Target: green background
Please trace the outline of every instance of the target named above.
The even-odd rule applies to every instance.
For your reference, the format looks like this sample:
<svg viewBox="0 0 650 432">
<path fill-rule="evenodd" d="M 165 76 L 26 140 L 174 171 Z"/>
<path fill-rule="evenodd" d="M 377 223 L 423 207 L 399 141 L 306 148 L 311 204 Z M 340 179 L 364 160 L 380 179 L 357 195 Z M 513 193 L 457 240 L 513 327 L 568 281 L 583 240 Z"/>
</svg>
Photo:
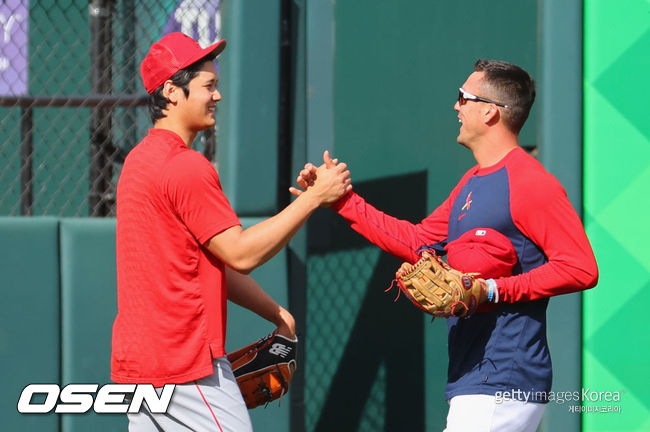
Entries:
<svg viewBox="0 0 650 432">
<path fill-rule="evenodd" d="M 504 59 L 521 65 L 535 76 L 538 86 L 537 104 L 522 132 L 521 145 L 537 148 L 539 160 L 563 183 L 576 210 L 582 214 L 599 263 L 600 283 L 593 291 L 550 299 L 549 338 L 554 367 L 553 391 L 621 391 L 621 402 L 602 404 L 586 401 L 585 406 L 617 405 L 621 413 L 571 412 L 568 404 L 549 404 L 540 431 L 650 431 L 650 343 L 641 298 L 650 286 L 646 189 L 650 182 L 647 72 L 650 65 L 650 2 L 601 0 L 479 1 L 453 2 L 368 0 L 353 1 L 313 0 L 227 0 L 222 3 L 223 33 L 229 45 L 219 62 L 220 92 L 217 166 L 228 197 L 246 226 L 276 213 L 289 198 L 285 188 L 306 161 L 318 162 L 325 148 L 350 165 L 354 187 L 380 209 L 415 222 L 432 211 L 474 162 L 470 153 L 455 142 L 459 124 L 452 108 L 458 89 L 479 57 Z M 429 321 L 402 299 L 393 304 L 393 293 L 384 294 L 399 263 L 358 236 L 328 210 L 318 210 L 285 251 L 254 274 L 266 289 L 297 316 L 301 341 L 300 366 L 291 391 L 281 404 L 251 412 L 257 430 L 328 431 L 441 431 L 445 424 L 446 330 L 443 320 Z M 0 328 L 0 359 L 8 383 L 0 398 L 0 417 L 10 430 L 124 430 L 124 416 L 20 416 L 15 407 L 20 390 L 30 382 L 107 381 L 110 329 L 115 311 L 114 219 L 1 218 L 0 223 L 0 270 L 6 300 Z M 45 110 L 35 112 L 36 180 L 40 189 L 64 184 L 64 168 L 86 173 L 86 137 L 52 132 L 57 120 L 86 121 L 89 112 L 64 109 L 56 116 Z M 78 37 L 41 60 L 46 69 L 30 70 L 32 91 L 82 92 L 88 85 L 66 80 L 71 73 L 57 67 L 56 56 L 73 46 L 80 57 L 87 49 L 87 3 L 69 3 L 79 11 L 67 18 Z M 269 332 L 271 325 L 236 306 L 230 307 L 229 350 Z M 86 205 L 84 183 L 62 195 L 46 192 L 42 202 L 36 202 L 35 213 L 73 214 Z M 50 18 L 33 4 L 30 52 L 42 52 L 55 38 L 40 22 Z M 280 80 L 288 81 L 290 149 L 280 146 Z M 288 69 L 280 70 L 281 8 L 290 9 L 291 41 Z M 159 2 L 152 12 L 145 3 L 135 2 L 138 13 L 150 20 L 164 20 L 175 2 Z M 18 174 L 16 156 L 0 155 L 6 163 L 0 178 L 2 185 Z M 138 57 L 157 27 L 138 30 Z M 36 82 L 49 67 L 61 86 Z M 2 136 L 11 135 L 6 125 L 19 123 L 13 112 L 4 117 Z M 5 188 L 3 194 L 17 197 L 16 189 Z M 68 159 L 65 142 L 73 142 Z M 55 4 L 51 14 L 62 13 Z"/>
<path fill-rule="evenodd" d="M 585 223 L 599 263 L 600 279 L 598 288 L 584 294 L 584 353 L 583 386 L 593 391 L 620 391 L 621 399 L 619 403 L 590 401 L 584 405 L 593 407 L 615 405 L 620 406 L 620 414 L 583 413 L 583 431 L 650 431 L 650 335 L 644 299 L 650 284 L 650 227 L 648 223 L 650 172 L 650 124 L 647 102 L 650 97 L 648 74 L 650 67 L 650 2 L 641 0 L 621 2 L 611 1 L 589 1 L 585 3 L 585 58 L 584 81 L 585 107 Z"/>
</svg>

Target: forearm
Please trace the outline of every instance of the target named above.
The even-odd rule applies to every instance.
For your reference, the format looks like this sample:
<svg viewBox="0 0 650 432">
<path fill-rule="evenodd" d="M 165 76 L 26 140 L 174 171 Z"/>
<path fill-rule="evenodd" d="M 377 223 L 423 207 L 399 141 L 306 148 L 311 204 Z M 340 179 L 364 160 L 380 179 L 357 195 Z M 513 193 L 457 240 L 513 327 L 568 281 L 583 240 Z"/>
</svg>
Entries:
<svg viewBox="0 0 650 432">
<path fill-rule="evenodd" d="M 318 201 L 304 194 L 295 200 L 279 213 L 243 231 L 241 238 L 241 248 L 244 255 L 249 256 L 251 261 L 248 266 L 254 268 L 266 262 L 280 251 L 306 222 L 319 205 Z"/>
<path fill-rule="evenodd" d="M 402 220 L 386 214 L 369 204 L 357 194 L 353 193 L 336 205 L 335 209 L 348 223 L 350 227 L 383 250 L 406 261 L 415 262 L 420 258 L 418 251 L 422 246 L 429 245 L 445 238 L 446 234 L 446 224 L 444 216 L 438 217 L 439 210 L 435 212 L 418 225 L 406 220 Z M 436 219 L 444 223 L 435 223 Z"/>
<path fill-rule="evenodd" d="M 270 322 L 274 323 L 277 327 L 281 329 L 281 333 L 292 338 L 295 336 L 295 321 L 289 312 L 281 306 L 266 293 L 252 277 L 240 273 L 226 266 L 226 272 L 228 295 L 228 299 L 234 303 L 249 310 Z"/>
<path fill-rule="evenodd" d="M 557 261 L 551 261 L 524 274 L 497 279 L 500 301 L 511 303 L 522 301 L 528 301 L 581 291 L 595 286 L 598 280 L 598 270 L 595 260 L 586 256 L 582 261 L 565 262 Z"/>
<path fill-rule="evenodd" d="M 247 229 L 243 230 L 239 227 L 228 230 L 215 236 L 209 240 L 206 246 L 211 252 L 231 267 L 240 272 L 247 273 L 266 262 L 281 250 L 304 224 L 308 218 L 318 206 L 319 202 L 308 194 L 303 194 L 295 200 L 278 214 Z"/>
<path fill-rule="evenodd" d="M 318 178 L 312 186 L 278 214 L 248 229 L 242 231 L 240 226 L 235 229 L 229 229 L 212 237 L 206 244 L 209 251 L 236 270 L 246 273 L 264 263 L 286 245 L 294 234 L 299 230 L 316 208 L 332 204 L 351 189 L 349 174 L 344 163 L 328 168 L 324 165 L 317 169 Z"/>
</svg>

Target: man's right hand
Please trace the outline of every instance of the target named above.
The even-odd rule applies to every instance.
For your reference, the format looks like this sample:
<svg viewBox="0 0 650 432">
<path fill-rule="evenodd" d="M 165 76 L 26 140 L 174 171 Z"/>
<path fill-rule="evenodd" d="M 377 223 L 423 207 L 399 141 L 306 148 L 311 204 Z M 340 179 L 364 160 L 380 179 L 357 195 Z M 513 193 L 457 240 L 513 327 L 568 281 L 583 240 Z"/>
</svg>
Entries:
<svg viewBox="0 0 650 432">
<path fill-rule="evenodd" d="M 346 194 L 352 190 L 350 175 L 347 164 L 338 162 L 338 159 L 332 159 L 327 149 L 323 155 L 323 164 L 317 167 L 310 163 L 306 164 L 297 177 L 297 184 L 303 190 L 290 186 L 289 191 L 294 195 L 299 196 L 304 193 L 310 193 L 317 197 L 321 206 L 329 206 Z"/>
<path fill-rule="evenodd" d="M 352 190 L 350 175 L 346 164 L 338 164 L 336 158 L 332 160 L 326 150 L 323 157 L 325 163 L 314 170 L 314 177 L 306 189 L 295 194 L 300 196 L 278 214 L 254 225 L 244 230 L 240 225 L 233 226 L 218 233 L 203 244 L 213 255 L 238 272 L 246 274 L 267 261 L 289 242 L 291 238 L 319 206 L 330 206 Z"/>
</svg>

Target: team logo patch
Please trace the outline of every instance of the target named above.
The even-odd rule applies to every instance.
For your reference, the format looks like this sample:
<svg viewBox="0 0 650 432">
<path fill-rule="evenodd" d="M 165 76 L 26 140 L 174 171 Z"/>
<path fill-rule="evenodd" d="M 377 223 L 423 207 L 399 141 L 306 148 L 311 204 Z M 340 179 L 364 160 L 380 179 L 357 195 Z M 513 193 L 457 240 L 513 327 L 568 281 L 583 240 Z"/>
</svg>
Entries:
<svg viewBox="0 0 650 432">
<path fill-rule="evenodd" d="M 471 201 L 472 192 L 470 191 L 467 196 L 466 199 L 465 203 L 461 209 L 462 210 L 469 210 L 471 205 L 472 199 Z"/>
<path fill-rule="evenodd" d="M 470 208 L 472 201 L 471 196 L 472 198 L 472 192 L 470 191 L 467 196 L 464 204 L 461 209 L 461 213 L 458 217 L 458 220 L 460 220 L 465 216 L 466 216 Z"/>
</svg>

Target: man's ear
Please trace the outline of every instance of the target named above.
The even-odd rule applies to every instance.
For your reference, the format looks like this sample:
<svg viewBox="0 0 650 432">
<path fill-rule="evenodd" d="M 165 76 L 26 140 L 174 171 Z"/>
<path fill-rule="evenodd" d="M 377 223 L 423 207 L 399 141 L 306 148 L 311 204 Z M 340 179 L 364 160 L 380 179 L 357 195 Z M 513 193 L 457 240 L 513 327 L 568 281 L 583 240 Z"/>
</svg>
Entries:
<svg viewBox="0 0 650 432">
<path fill-rule="evenodd" d="M 485 124 L 492 125 L 498 122 L 500 118 L 500 112 L 498 108 L 493 104 L 489 104 L 483 112 L 483 120 Z"/>
<path fill-rule="evenodd" d="M 167 80 L 163 85 L 163 96 L 168 99 L 171 103 L 175 103 L 178 102 L 178 91 L 180 90 L 171 80 Z"/>
</svg>

